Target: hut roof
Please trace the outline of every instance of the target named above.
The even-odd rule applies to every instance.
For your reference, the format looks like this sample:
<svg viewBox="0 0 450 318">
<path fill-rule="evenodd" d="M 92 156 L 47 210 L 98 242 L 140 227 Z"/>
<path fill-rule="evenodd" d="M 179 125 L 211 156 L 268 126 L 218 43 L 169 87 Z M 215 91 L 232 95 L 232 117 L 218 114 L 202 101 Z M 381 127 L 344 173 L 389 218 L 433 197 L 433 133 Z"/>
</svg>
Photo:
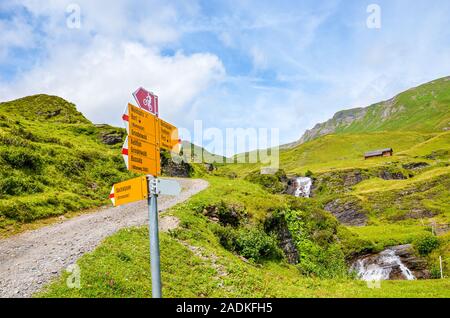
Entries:
<svg viewBox="0 0 450 318">
<path fill-rule="evenodd" d="M 391 152 L 394 150 L 391 148 L 386 148 L 384 149 L 376 150 L 367 152 L 365 153 L 365 157 L 379 156 L 383 155 L 384 152 Z"/>
</svg>

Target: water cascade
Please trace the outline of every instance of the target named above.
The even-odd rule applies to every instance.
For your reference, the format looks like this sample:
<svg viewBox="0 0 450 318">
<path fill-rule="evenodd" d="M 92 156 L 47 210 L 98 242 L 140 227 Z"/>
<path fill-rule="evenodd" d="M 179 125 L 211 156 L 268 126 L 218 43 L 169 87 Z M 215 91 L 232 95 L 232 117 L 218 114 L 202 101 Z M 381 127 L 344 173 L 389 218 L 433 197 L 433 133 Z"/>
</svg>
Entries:
<svg viewBox="0 0 450 318">
<path fill-rule="evenodd" d="M 311 178 L 307 177 L 299 177 L 295 179 L 295 183 L 294 184 L 295 190 L 294 195 L 297 197 L 305 197 L 309 198 L 311 190 L 312 182 Z"/>
<path fill-rule="evenodd" d="M 403 264 L 400 258 L 393 249 L 387 249 L 377 254 L 366 256 L 355 261 L 352 266 L 351 270 L 356 271 L 359 278 L 365 281 L 374 281 L 396 279 L 415 280 L 416 278 L 412 272 Z"/>
</svg>

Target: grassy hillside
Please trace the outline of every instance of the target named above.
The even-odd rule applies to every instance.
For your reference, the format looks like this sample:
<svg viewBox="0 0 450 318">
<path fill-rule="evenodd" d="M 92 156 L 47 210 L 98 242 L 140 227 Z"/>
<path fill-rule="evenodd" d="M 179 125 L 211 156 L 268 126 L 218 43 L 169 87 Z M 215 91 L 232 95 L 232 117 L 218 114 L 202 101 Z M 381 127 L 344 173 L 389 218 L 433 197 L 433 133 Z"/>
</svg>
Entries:
<svg viewBox="0 0 450 318">
<path fill-rule="evenodd" d="M 436 80 L 411 89 L 396 96 L 389 100 L 375 104 L 365 108 L 359 108 L 344 110 L 336 113 L 332 118 L 325 122 L 318 124 L 311 129 L 306 131 L 302 137 L 296 142 L 284 146 L 284 148 L 291 148 L 305 142 L 313 140 L 321 136 L 339 133 L 362 133 L 392 131 L 441 132 L 450 130 L 450 116 L 449 112 L 450 96 L 450 77 L 440 79 Z"/>
<path fill-rule="evenodd" d="M 366 114 L 361 120 L 356 120 L 349 125 L 341 125 L 336 129 L 336 133 L 351 132 L 394 131 L 400 131 L 441 132 L 445 130 L 450 130 L 450 77 L 439 79 L 412 89 L 398 95 L 391 100 L 367 107 Z"/>
<path fill-rule="evenodd" d="M 373 132 L 371 133 L 351 133 L 327 135 L 299 145 L 293 148 L 280 150 L 280 168 L 293 175 L 298 174 L 303 174 L 307 171 L 320 172 L 353 168 L 367 168 L 381 166 L 390 162 L 411 162 L 416 161 L 435 162 L 439 160 L 448 162 L 450 147 L 450 132 L 432 133 L 410 132 Z M 236 164 L 219 165 L 219 170 L 222 175 L 228 175 L 235 173 L 239 176 L 243 176 L 262 167 L 260 163 L 253 164 L 243 163 Z M 364 160 L 364 152 L 389 147 L 394 148 L 394 156 L 369 160 Z M 245 156 L 245 154 L 241 154 L 236 157 Z"/>
<path fill-rule="evenodd" d="M 180 218 L 180 225 L 176 230 L 161 234 L 161 252 L 163 292 L 163 297 L 450 297 L 450 280 L 386 281 L 381 283 L 381 288 L 372 289 L 364 282 L 356 280 L 341 270 L 343 258 L 346 253 L 363 245 L 370 247 L 372 243 L 366 240 L 362 240 L 341 226 L 319 209 L 307 205 L 306 199 L 297 199 L 287 196 L 270 194 L 259 186 L 243 180 L 231 180 L 226 178 L 208 177 L 210 187 L 187 202 L 176 206 L 165 214 Z M 82 257 L 78 262 L 81 269 L 81 289 L 69 289 L 66 284 L 67 273 L 45 289 L 38 297 L 151 297 L 151 289 L 148 246 L 148 230 L 144 227 L 123 230 L 107 239 L 93 252 Z M 294 237 L 295 244 L 302 252 L 297 265 L 290 265 L 277 252 L 270 237 L 263 229 L 269 215 L 274 217 L 275 211 L 291 211 L 287 220 Z M 220 206 L 223 216 L 232 209 L 242 216 L 238 225 L 225 225 L 226 216 L 214 221 L 208 213 L 212 206 Z M 420 237 L 423 232 L 410 232 L 412 238 Z"/>
<path fill-rule="evenodd" d="M 74 105 L 58 97 L 43 95 L 36 95 L 5 103 L 0 103 L 0 234 L 13 232 L 24 224 L 61 215 L 71 211 L 78 211 L 107 203 L 107 196 L 113 183 L 130 177 L 120 155 L 121 142 L 125 134 L 125 130 L 104 125 L 97 126 L 88 121 L 82 114 L 77 111 Z M 105 142 L 114 143 L 108 146 Z"/>
<path fill-rule="evenodd" d="M 319 172 L 335 169 L 342 169 L 358 167 L 370 167 L 393 161 L 409 161 L 414 160 L 418 157 L 433 156 L 433 152 L 438 152 L 445 160 L 450 143 L 450 77 L 445 77 L 408 90 L 387 101 L 375 104 L 365 108 L 360 108 L 338 112 L 327 122 L 320 124 L 306 133 L 300 140 L 289 145 L 282 146 L 280 150 L 280 168 L 284 169 L 287 173 L 300 174 L 309 170 Z M 390 158 L 371 160 L 366 161 L 363 156 L 365 152 L 382 148 L 393 148 L 395 156 Z M 234 172 L 240 175 L 244 175 L 260 167 L 260 164 L 238 164 L 224 166 L 222 172 L 227 173 Z M 240 154 L 235 157 L 240 158 L 249 154 Z"/>
<path fill-rule="evenodd" d="M 213 154 L 205 149 L 187 141 L 183 141 L 182 144 L 182 151 L 181 151 L 183 159 L 188 162 L 201 163 L 205 162 L 207 163 L 224 162 L 224 157 L 219 155 Z"/>
<path fill-rule="evenodd" d="M 8 102 L 0 103 L 0 236 L 10 235 L 22 230 L 54 222 L 60 216 L 72 216 L 83 210 L 110 203 L 108 195 L 114 183 L 131 178 L 135 175 L 127 170 L 120 151 L 126 134 L 125 129 L 113 127 L 104 124 L 96 125 L 92 123 L 76 110 L 75 105 L 55 96 L 35 95 Z M 167 152 L 161 151 L 161 163 L 163 175 L 177 175 L 188 176 L 194 171 L 187 162 L 174 163 Z"/>
</svg>

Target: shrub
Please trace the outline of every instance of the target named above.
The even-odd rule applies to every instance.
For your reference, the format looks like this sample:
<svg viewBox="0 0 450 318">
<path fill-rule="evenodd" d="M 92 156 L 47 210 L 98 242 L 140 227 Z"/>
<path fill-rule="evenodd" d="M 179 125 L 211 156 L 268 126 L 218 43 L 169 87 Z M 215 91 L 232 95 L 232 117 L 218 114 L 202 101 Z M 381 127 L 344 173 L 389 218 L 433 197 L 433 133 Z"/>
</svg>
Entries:
<svg viewBox="0 0 450 318">
<path fill-rule="evenodd" d="M 63 172 L 66 176 L 74 175 L 78 176 L 82 174 L 85 168 L 85 162 L 82 160 L 78 158 L 74 157 L 68 157 L 70 158 L 65 158 L 61 160 L 60 161 L 57 165 L 58 169 Z"/>
<path fill-rule="evenodd" d="M 118 170 L 112 161 L 111 164 L 96 165 L 92 170 L 92 174 L 94 178 L 97 182 L 102 181 L 103 181 L 108 184 L 111 184 L 116 183 L 122 180 L 123 180 L 124 176 L 125 175 L 121 174 L 119 168 Z M 122 164 L 125 168 L 126 170 L 126 165 Z"/>
<path fill-rule="evenodd" d="M 414 245 L 416 249 L 420 255 L 425 256 L 429 254 L 435 249 L 439 246 L 439 241 L 437 237 L 432 235 L 425 235 L 415 240 Z"/>
<path fill-rule="evenodd" d="M 281 193 L 285 191 L 287 187 L 287 177 L 285 171 L 280 169 L 274 174 L 262 174 L 259 170 L 252 172 L 245 177 L 245 179 L 253 183 L 259 184 L 265 188 L 268 191 L 272 193 Z"/>
<path fill-rule="evenodd" d="M 430 277 L 433 279 L 437 279 L 441 278 L 440 266 L 436 264 L 435 264 L 431 267 L 430 272 Z"/>
<path fill-rule="evenodd" d="M 129 262 L 131 261 L 131 257 L 127 254 L 121 251 L 116 254 L 119 259 L 124 262 Z"/>
<path fill-rule="evenodd" d="M 19 136 L 23 138 L 31 141 L 36 142 L 40 141 L 40 139 L 32 133 L 29 131 L 28 131 L 21 127 L 17 128 L 13 128 L 11 131 L 15 136 Z"/>
<path fill-rule="evenodd" d="M 268 235 L 261 230 L 257 229 L 252 229 L 248 230 L 241 230 L 237 239 L 237 246 L 240 254 L 246 258 L 256 260 L 254 261 L 259 261 L 263 259 L 279 258 L 281 254 L 278 248 L 276 240 L 272 237 Z"/>
<path fill-rule="evenodd" d="M 325 247 L 320 246 L 311 240 L 305 239 L 304 240 L 298 241 L 296 245 L 300 255 L 299 258 L 299 262 L 297 266 L 302 273 L 306 275 L 324 278 L 335 278 L 348 276 L 348 271 L 345 260 L 344 254 L 339 245 L 335 243 Z"/>
<path fill-rule="evenodd" d="M 261 262 L 262 260 L 273 259 L 278 259 L 282 258 L 282 253 L 278 246 L 275 238 L 266 234 L 261 228 L 242 228 L 236 229 L 229 227 L 219 227 L 216 231 L 219 237 L 219 240 L 222 246 L 231 251 L 235 252 L 248 259 L 257 262 Z"/>
<path fill-rule="evenodd" d="M 22 222 L 30 222 L 36 218 L 37 211 L 31 207 L 33 206 L 27 202 L 23 202 L 16 200 L 18 201 L 6 202 L 0 205 L 0 214 L 7 218 L 16 220 Z"/>
<path fill-rule="evenodd" d="M 103 160 L 104 158 L 104 156 L 100 152 L 93 150 L 79 150 L 78 152 L 78 156 L 82 161 L 89 162 L 94 162 L 97 160 Z"/>
<path fill-rule="evenodd" d="M 19 169 L 29 169 L 35 171 L 40 170 L 43 164 L 42 157 L 38 154 L 28 149 L 22 148 L 11 148 L 1 152 L 1 156 L 5 162 L 9 164 L 11 167 Z"/>
<path fill-rule="evenodd" d="M 0 180 L 0 194 L 14 195 L 29 194 L 35 193 L 39 193 L 43 191 L 42 185 L 38 182 L 30 178 L 25 178 L 21 177 L 11 176 L 12 177 L 7 177 Z"/>
<path fill-rule="evenodd" d="M 27 140 L 20 137 L 14 135 L 4 134 L 0 134 L 0 144 L 3 144 L 7 146 L 27 147 L 33 148 L 33 147 L 32 143 Z"/>
<path fill-rule="evenodd" d="M 306 207 L 301 201 L 300 203 L 292 202 L 292 207 L 277 211 L 266 221 L 266 227 L 274 229 L 270 225 L 283 220 L 285 221 L 299 255 L 298 264 L 297 266 L 302 273 L 306 275 L 316 276 L 326 278 L 344 277 L 348 276 L 348 272 L 345 260 L 345 254 L 340 243 L 337 239 L 338 230 L 338 223 L 324 211 L 313 205 Z M 305 210 L 296 210 L 301 207 L 305 208 Z M 295 206 L 295 210 L 291 209 Z"/>
<path fill-rule="evenodd" d="M 97 130 L 96 130 L 95 126 L 87 125 L 80 125 L 72 128 L 74 133 L 78 135 L 92 135 L 96 134 Z"/>
<path fill-rule="evenodd" d="M 233 229 L 230 227 L 226 227 L 218 226 L 218 227 L 214 229 L 216 235 L 218 236 L 220 244 L 226 249 L 230 251 L 236 251 L 237 232 Z M 182 226 L 186 228 L 188 227 L 184 226 Z"/>
</svg>

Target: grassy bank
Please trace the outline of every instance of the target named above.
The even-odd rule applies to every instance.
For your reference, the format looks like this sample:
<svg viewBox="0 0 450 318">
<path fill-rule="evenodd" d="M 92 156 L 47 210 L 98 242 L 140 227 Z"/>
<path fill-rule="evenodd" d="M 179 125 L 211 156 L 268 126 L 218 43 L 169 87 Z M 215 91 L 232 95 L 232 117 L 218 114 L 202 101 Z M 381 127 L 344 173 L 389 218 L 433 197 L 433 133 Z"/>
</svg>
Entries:
<svg viewBox="0 0 450 318">
<path fill-rule="evenodd" d="M 293 198 L 268 193 L 257 185 L 241 180 L 230 181 L 229 179 L 209 177 L 210 187 L 185 203 L 177 205 L 166 213 L 178 217 L 181 225 L 174 231 L 161 234 L 161 252 L 163 293 L 164 297 L 450 297 L 450 280 L 404 281 L 381 282 L 381 288 L 370 289 L 366 283 L 347 277 L 328 279 L 302 273 L 298 266 L 289 264 L 284 260 L 263 259 L 259 261 L 245 260 L 238 252 L 228 250 L 223 246 L 217 233 L 217 227 L 222 226 L 202 213 L 204 207 L 214 205 L 223 197 L 226 204 L 245 206 L 245 211 L 252 217 L 239 227 L 254 227 L 261 223 L 262 215 L 277 205 L 281 207 Z M 38 297 L 150 297 L 151 283 L 149 273 L 148 232 L 146 227 L 125 229 L 105 240 L 94 252 L 84 255 L 78 262 L 81 269 L 81 289 L 71 289 L 66 286 L 67 273 L 45 289 Z M 393 243 L 402 243 L 405 237 L 393 237 Z"/>
</svg>

